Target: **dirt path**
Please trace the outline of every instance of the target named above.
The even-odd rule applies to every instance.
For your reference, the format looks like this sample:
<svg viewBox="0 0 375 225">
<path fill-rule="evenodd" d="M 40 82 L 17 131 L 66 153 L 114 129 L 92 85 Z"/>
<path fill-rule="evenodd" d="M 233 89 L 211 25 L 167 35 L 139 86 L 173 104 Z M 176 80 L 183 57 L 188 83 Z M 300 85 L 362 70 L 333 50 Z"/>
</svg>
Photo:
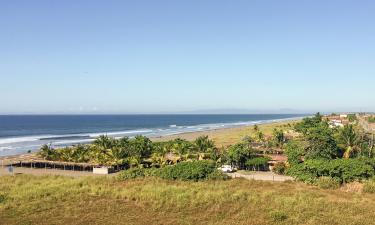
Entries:
<svg viewBox="0 0 375 225">
<path fill-rule="evenodd" d="M 272 181 L 281 181 L 294 180 L 294 178 L 289 176 L 281 175 L 276 174 L 272 172 L 252 172 L 248 174 L 240 173 L 241 172 L 237 172 L 233 173 L 229 173 L 227 174 L 233 178 L 243 178 L 251 180 L 255 180 Z"/>
</svg>

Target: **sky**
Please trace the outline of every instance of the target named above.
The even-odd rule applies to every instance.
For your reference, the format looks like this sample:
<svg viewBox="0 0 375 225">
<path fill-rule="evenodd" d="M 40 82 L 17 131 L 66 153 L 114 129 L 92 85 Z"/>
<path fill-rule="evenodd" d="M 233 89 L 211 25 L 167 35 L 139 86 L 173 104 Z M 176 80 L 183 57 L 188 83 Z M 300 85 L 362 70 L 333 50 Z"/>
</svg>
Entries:
<svg viewBox="0 0 375 225">
<path fill-rule="evenodd" d="M 179 1 L 175 0 L 101 1 L 88 0 L 40 1 L 2 0 L 0 4 L 0 114 L 48 113 L 162 113 L 215 111 L 219 112 L 262 112 L 375 111 L 375 1 L 318 0 L 310 1 L 249 0 L 243 1 L 201 0 Z"/>
</svg>

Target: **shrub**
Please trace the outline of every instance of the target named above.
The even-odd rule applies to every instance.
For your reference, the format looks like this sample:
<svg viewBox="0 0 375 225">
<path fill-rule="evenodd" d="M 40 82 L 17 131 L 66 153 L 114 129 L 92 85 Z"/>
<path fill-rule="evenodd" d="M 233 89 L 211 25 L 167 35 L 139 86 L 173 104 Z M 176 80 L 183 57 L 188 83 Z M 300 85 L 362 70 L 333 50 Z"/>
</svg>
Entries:
<svg viewBox="0 0 375 225">
<path fill-rule="evenodd" d="M 294 177 L 297 181 L 301 181 L 307 183 L 314 183 L 317 177 L 314 175 L 305 171 L 305 165 L 303 164 L 297 164 L 292 166 L 287 169 L 285 174 Z"/>
<path fill-rule="evenodd" d="M 340 187 L 340 181 L 341 180 L 330 177 L 319 177 L 316 182 L 317 186 L 323 189 L 336 189 Z"/>
<path fill-rule="evenodd" d="M 210 180 L 226 180 L 230 179 L 230 176 L 229 176 L 221 171 L 217 170 L 214 171 L 207 176 L 207 179 Z"/>
<path fill-rule="evenodd" d="M 341 182 L 349 182 L 357 180 L 361 180 L 366 179 L 374 175 L 374 168 L 365 161 L 360 159 L 336 159 L 334 160 L 308 160 L 301 164 L 293 165 L 289 170 L 288 168 L 287 174 L 294 177 L 298 180 L 306 182 L 311 183 L 315 182 L 317 178 L 324 176 L 331 177 L 337 179 Z"/>
<path fill-rule="evenodd" d="M 365 182 L 363 188 L 363 192 L 370 193 L 375 193 L 375 181 L 373 180 L 374 181 L 369 181 Z"/>
<path fill-rule="evenodd" d="M 207 179 L 209 174 L 213 173 L 216 169 L 215 163 L 211 161 L 201 160 L 203 161 L 182 162 L 177 164 L 173 166 L 168 166 L 163 168 L 159 170 L 158 176 L 162 178 L 176 180 L 182 180 L 186 181 L 191 180 L 196 181 L 200 180 Z"/>
<path fill-rule="evenodd" d="M 272 170 L 277 174 L 285 174 L 286 168 L 286 164 L 283 162 L 280 162 L 276 163 Z"/>
</svg>

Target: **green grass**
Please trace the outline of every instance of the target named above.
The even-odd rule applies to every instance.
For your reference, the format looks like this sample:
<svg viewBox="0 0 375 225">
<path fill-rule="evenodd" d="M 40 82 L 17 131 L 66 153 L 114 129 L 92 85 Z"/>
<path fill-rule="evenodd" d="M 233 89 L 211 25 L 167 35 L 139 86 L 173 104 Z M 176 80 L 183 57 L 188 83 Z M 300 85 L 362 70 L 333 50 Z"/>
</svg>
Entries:
<svg viewBox="0 0 375 225">
<path fill-rule="evenodd" d="M 375 205 L 375 194 L 346 193 L 339 190 L 325 190 L 299 183 L 291 182 L 277 183 L 236 179 L 225 181 L 188 182 L 163 180 L 155 178 L 148 178 L 135 180 L 121 181 L 107 177 L 90 177 L 74 178 L 58 176 L 34 176 L 21 175 L 13 177 L 1 177 L 0 192 L 2 199 L 0 203 L 0 224 L 7 224 L 274 224 L 373 224 Z"/>
</svg>

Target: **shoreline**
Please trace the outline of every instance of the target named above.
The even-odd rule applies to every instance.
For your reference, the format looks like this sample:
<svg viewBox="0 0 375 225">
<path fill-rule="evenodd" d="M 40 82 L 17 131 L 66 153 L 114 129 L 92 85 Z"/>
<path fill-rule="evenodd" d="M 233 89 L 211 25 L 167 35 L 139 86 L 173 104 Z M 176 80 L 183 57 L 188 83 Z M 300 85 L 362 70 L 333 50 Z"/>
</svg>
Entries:
<svg viewBox="0 0 375 225">
<path fill-rule="evenodd" d="M 291 118 L 289 119 L 284 119 L 277 121 L 264 122 L 264 123 L 247 125 L 232 127 L 214 128 L 216 129 L 199 131 L 185 132 L 177 134 L 166 135 L 154 137 L 149 137 L 151 141 L 156 142 L 160 142 L 172 140 L 178 138 L 185 139 L 191 141 L 195 139 L 200 136 L 207 136 L 214 141 L 217 147 L 226 147 L 239 141 L 245 136 L 252 134 L 252 128 L 257 125 L 259 128 L 266 136 L 270 134 L 275 127 L 281 127 L 290 123 L 294 123 L 297 121 L 301 120 L 301 118 Z M 0 156 L 0 159 L 3 164 L 8 161 L 18 161 L 38 157 L 36 156 L 37 150 L 36 152 L 17 154 L 5 156 Z"/>
</svg>

